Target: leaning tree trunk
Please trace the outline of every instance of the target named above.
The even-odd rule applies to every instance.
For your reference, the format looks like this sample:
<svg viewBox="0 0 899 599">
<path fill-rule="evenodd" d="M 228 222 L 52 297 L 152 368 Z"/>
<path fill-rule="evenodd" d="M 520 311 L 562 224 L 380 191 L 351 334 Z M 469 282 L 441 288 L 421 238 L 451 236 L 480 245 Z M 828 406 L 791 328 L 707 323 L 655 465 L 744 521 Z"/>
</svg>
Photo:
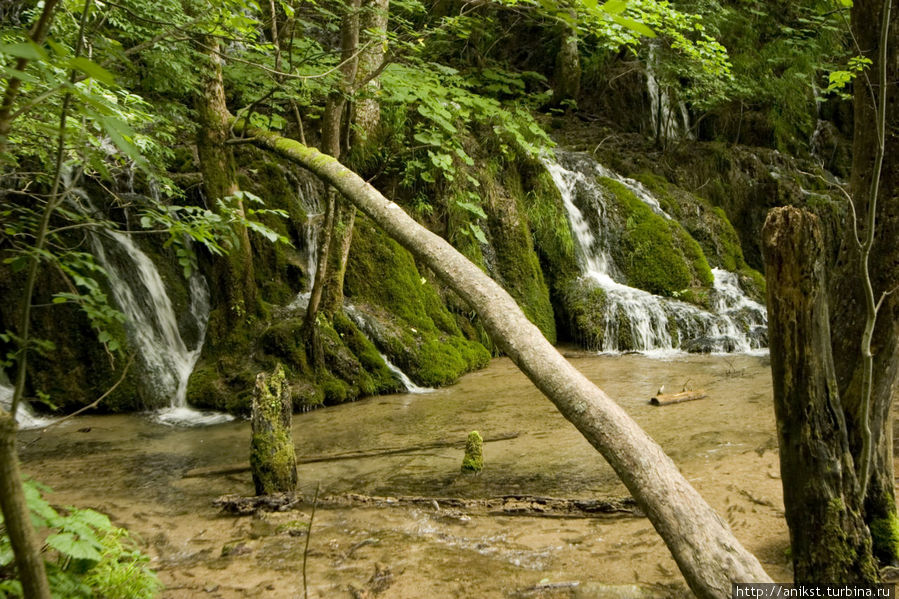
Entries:
<svg viewBox="0 0 899 599">
<path fill-rule="evenodd" d="M 21 475 L 16 447 L 16 436 L 17 426 L 13 416 L 0 408 L 0 505 L 4 519 L 4 524 L 14 552 L 17 572 L 25 597 L 37 599 L 50 599 L 51 595 L 41 552 L 41 544 L 31 523 L 31 517 L 26 501 L 21 481 Z"/>
<path fill-rule="evenodd" d="M 877 572 L 871 552 L 870 537 L 862 515 L 860 492 L 849 447 L 846 425 L 835 377 L 831 351 L 821 234 L 816 216 L 792 207 L 772 209 L 763 228 L 763 249 L 766 271 L 769 338 L 786 520 L 789 526 L 795 582 L 800 583 L 831 582 L 876 583 Z"/>
<path fill-rule="evenodd" d="M 872 533 L 875 555 L 884 563 L 899 562 L 899 531 L 894 492 L 892 424 L 889 416 L 894 390 L 899 378 L 899 291 L 887 296 L 878 312 L 871 342 L 873 358 L 871 395 L 868 400 L 863 389 L 864 360 L 860 347 L 867 321 L 863 265 L 851 217 L 847 222 L 831 291 L 831 317 L 833 354 L 841 357 L 836 363 L 836 377 L 847 418 L 850 449 L 857 463 L 862 457 L 865 433 L 862 414 L 865 402 L 869 401 L 871 438 L 874 455 L 864 504 L 866 520 Z M 868 264 L 875 301 L 899 284 L 899 155 L 899 114 L 895 81 L 899 78 L 899 10 L 890 10 L 885 36 L 882 26 L 883 9 L 891 4 L 888 0 L 856 0 L 852 10 L 852 28 L 861 53 L 873 61 L 872 67 L 856 80 L 854 87 L 854 133 L 851 189 L 860 237 L 867 235 L 874 180 L 877 187 L 874 235 Z M 878 108 L 882 79 L 888 82 L 885 105 Z M 885 118 L 885 134 L 882 145 L 876 118 L 882 113 Z M 882 156 L 882 170 L 875 167 Z"/>
<path fill-rule="evenodd" d="M 617 404 L 561 356 L 524 314 L 511 296 L 499 285 L 451 246 L 447 241 L 417 223 L 398 206 L 332 157 L 270 132 L 249 127 L 242 121 L 235 121 L 234 129 L 247 135 L 254 143 L 304 167 L 332 185 L 430 269 L 477 311 L 485 327 L 497 344 L 576 427 L 612 466 L 666 543 L 691 589 L 701 598 L 730 598 L 732 582 L 767 582 L 771 580 L 754 556 L 745 550 L 722 519 L 702 498 L 683 476 L 670 458 Z"/>
</svg>

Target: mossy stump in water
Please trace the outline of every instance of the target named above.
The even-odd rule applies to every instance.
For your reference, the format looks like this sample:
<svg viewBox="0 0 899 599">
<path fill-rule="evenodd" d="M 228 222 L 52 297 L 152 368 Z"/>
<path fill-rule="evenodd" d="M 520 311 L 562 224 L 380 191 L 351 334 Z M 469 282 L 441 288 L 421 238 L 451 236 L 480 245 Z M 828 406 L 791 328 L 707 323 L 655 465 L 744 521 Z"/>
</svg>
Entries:
<svg viewBox="0 0 899 599">
<path fill-rule="evenodd" d="M 479 473 L 483 468 L 483 439 L 478 431 L 472 431 L 468 436 L 466 444 L 465 452 L 462 463 L 461 470 L 464 473 Z"/>
<path fill-rule="evenodd" d="M 291 434 L 292 407 L 290 394 L 282 366 L 278 364 L 270 378 L 263 372 L 257 375 L 253 398 L 251 422 L 252 434 L 250 462 L 252 476 L 257 496 L 281 492 L 291 492 L 295 490 L 297 483 L 296 457 Z"/>
</svg>

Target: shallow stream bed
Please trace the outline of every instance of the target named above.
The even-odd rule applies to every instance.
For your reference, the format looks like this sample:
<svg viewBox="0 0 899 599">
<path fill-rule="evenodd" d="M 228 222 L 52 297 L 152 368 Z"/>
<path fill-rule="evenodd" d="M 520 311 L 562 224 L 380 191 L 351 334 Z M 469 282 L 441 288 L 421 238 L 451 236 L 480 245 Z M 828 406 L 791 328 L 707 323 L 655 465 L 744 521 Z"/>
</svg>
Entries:
<svg viewBox="0 0 899 599">
<path fill-rule="evenodd" d="M 222 493 L 253 494 L 249 472 L 207 474 L 247 462 L 250 424 L 239 421 L 201 428 L 177 428 L 159 424 L 142 415 L 79 417 L 43 433 L 22 432 L 20 441 L 25 471 L 54 489 L 51 502 L 99 509 L 140 537 L 167 587 L 164 597 L 303 597 L 302 564 L 310 505 L 298 511 L 243 517 L 222 515 L 211 502 Z M 306 578 L 310 597 L 469 598 L 682 596 L 688 592 L 667 549 L 645 518 L 623 515 L 555 517 L 447 509 L 438 502 L 415 506 L 387 507 L 354 504 L 316 509 L 309 545 Z M 294 438 L 300 459 L 364 450 L 373 456 L 311 462 L 299 466 L 301 491 L 310 499 L 319 485 L 321 496 L 362 495 L 481 498 L 514 494 L 591 499 L 626 497 L 626 491 L 604 460 L 507 359 L 496 359 L 484 370 L 465 376 L 458 384 L 426 394 L 381 396 L 294 417 Z M 678 355 L 664 360 L 635 355 L 600 356 L 574 353 L 571 362 L 621 404 L 666 451 L 776 581 L 789 581 L 788 536 L 783 514 L 769 368 L 765 357 Z M 461 475 L 462 444 L 471 429 L 497 441 L 485 443 L 485 470 L 478 476 Z M 668 392 L 701 387 L 708 398 L 659 408 L 647 403 L 662 384 Z"/>
</svg>

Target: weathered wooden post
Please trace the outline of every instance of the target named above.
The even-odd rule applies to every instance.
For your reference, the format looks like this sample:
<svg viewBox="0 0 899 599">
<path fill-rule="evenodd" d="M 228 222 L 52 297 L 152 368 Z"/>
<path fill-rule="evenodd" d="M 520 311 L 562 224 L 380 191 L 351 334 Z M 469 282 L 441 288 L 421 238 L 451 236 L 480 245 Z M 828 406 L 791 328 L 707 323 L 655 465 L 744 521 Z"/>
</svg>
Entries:
<svg viewBox="0 0 899 599">
<path fill-rule="evenodd" d="M 292 403 L 283 368 L 279 363 L 270 378 L 263 371 L 257 375 L 253 399 L 251 420 L 252 432 L 250 463 L 253 481 L 257 495 L 264 495 L 280 492 L 291 492 L 295 490 L 297 482 L 296 457 L 291 432 Z"/>
</svg>

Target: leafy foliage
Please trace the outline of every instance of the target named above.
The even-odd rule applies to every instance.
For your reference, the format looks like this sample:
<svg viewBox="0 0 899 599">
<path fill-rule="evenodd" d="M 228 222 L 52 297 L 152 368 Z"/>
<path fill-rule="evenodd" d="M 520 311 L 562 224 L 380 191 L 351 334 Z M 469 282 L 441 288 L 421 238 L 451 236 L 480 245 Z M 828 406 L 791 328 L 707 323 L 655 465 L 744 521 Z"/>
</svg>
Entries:
<svg viewBox="0 0 899 599">
<path fill-rule="evenodd" d="M 70 508 L 62 513 L 50 505 L 42 495 L 50 490 L 34 481 L 23 481 L 26 498 L 35 528 L 46 535 L 44 555 L 53 596 L 68 599 L 99 597 L 110 599 L 149 599 L 156 596 L 162 588 L 161 583 L 148 566 L 149 558 L 138 550 L 126 530 L 113 526 L 107 516 L 93 510 Z M 23 597 L 20 583 L 13 578 L 13 552 L 0 515 L 0 596 Z"/>
</svg>

